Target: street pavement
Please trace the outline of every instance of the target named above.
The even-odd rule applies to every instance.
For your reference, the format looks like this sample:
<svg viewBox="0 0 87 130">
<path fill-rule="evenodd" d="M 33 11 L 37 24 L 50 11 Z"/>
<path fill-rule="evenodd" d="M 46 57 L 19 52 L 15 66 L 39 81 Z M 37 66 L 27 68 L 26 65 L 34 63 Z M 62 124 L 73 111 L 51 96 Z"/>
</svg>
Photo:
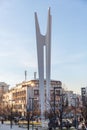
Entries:
<svg viewBox="0 0 87 130">
<path fill-rule="evenodd" d="M 27 130 L 29 128 L 25 127 L 20 127 L 17 125 L 12 125 L 12 129 L 10 126 L 10 124 L 1 124 L 0 122 L 0 130 Z M 32 130 L 32 128 L 31 126 L 29 129 L 30 130 Z M 38 130 L 41 130 L 39 127 Z M 33 129 L 34 130 L 36 130 L 36 128 Z M 44 130 L 46 130 L 45 128 Z"/>
<path fill-rule="evenodd" d="M 20 127 L 17 125 L 12 125 L 12 129 L 10 125 L 11 124 L 4 124 L 6 123 L 2 124 L 0 122 L 0 130 L 28 130 L 28 128 L 26 127 Z M 75 128 L 71 128 L 70 130 L 77 130 Z M 29 130 L 32 130 L 32 126 L 30 126 Z M 38 130 L 42 130 L 42 128 L 38 127 Z M 43 130 L 47 130 L 47 128 L 43 128 Z M 33 129 L 34 130 L 36 130 L 35 126 Z M 58 128 L 55 130 L 60 130 Z M 63 130 L 65 130 L 64 127 Z"/>
<path fill-rule="evenodd" d="M 13 125 L 11 129 L 10 125 L 4 124 L 0 124 L 0 130 L 27 130 L 27 128 L 25 129 L 19 127 L 15 125 Z"/>
</svg>

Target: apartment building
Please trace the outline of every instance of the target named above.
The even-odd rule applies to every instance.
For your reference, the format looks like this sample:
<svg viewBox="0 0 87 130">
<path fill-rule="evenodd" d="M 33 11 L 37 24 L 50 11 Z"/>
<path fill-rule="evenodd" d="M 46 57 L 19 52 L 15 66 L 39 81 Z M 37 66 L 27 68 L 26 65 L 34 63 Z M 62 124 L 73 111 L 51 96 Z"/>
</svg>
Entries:
<svg viewBox="0 0 87 130">
<path fill-rule="evenodd" d="M 81 107 L 82 103 L 81 100 L 81 96 L 80 95 L 75 93 L 72 91 L 67 91 L 65 92 L 68 100 L 68 106 L 71 107 L 71 106 L 76 107 Z"/>
<path fill-rule="evenodd" d="M 39 114 L 40 110 L 40 104 L 39 89 L 39 81 L 38 79 L 34 79 L 36 80 L 25 81 L 16 85 L 14 88 L 12 88 L 7 92 L 3 94 L 3 100 L 4 104 L 8 104 L 7 103 L 11 106 L 12 106 L 12 108 L 15 113 L 19 113 L 19 115 L 25 116 L 28 109 L 30 112 L 33 106 L 34 111 L 38 112 Z M 55 95 L 56 95 L 55 97 L 57 102 L 59 100 L 59 96 L 61 88 L 62 88 L 62 84 L 61 81 L 53 80 L 51 80 L 50 93 L 51 97 L 51 101 L 55 100 L 54 99 L 54 89 L 55 91 Z M 46 80 L 44 80 L 45 94 L 45 101 L 46 99 Z M 31 103 L 31 107 L 30 105 Z"/>
<path fill-rule="evenodd" d="M 82 101 L 83 106 L 87 105 L 87 87 L 83 87 L 82 89 L 81 87 L 81 91 Z"/>
<path fill-rule="evenodd" d="M 2 100 L 2 95 L 9 90 L 9 85 L 4 82 L 0 82 L 0 100 Z"/>
</svg>

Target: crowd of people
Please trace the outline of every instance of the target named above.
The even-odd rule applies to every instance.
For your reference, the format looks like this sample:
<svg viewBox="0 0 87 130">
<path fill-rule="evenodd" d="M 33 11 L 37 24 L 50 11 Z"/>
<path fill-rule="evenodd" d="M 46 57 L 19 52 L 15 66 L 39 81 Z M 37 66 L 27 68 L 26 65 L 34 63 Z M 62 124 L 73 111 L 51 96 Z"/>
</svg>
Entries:
<svg viewBox="0 0 87 130">
<path fill-rule="evenodd" d="M 78 127 L 78 130 L 87 130 L 87 123 L 80 123 Z"/>
<path fill-rule="evenodd" d="M 70 129 L 68 128 L 73 127 L 77 129 L 78 130 L 87 130 L 87 122 L 81 119 L 81 120 L 72 119 L 72 120 L 70 123 L 69 120 L 65 119 L 63 122 L 63 118 L 61 123 L 60 121 L 57 117 L 56 119 L 54 118 L 52 119 L 50 119 L 48 125 L 49 130 L 51 130 L 57 127 L 59 127 L 60 128 L 62 124 L 62 128 L 65 127 L 67 128 L 65 129 Z"/>
</svg>

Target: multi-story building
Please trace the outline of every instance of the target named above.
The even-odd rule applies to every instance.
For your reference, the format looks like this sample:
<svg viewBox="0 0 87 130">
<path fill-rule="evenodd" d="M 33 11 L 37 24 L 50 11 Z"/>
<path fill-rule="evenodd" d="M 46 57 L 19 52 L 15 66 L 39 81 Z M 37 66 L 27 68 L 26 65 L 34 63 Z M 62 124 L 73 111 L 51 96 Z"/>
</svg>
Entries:
<svg viewBox="0 0 87 130">
<path fill-rule="evenodd" d="M 5 82 L 0 82 L 0 113 L 4 114 L 3 113 L 3 111 L 2 111 L 4 106 L 3 105 L 2 98 L 3 100 L 3 94 L 7 92 L 8 92 L 9 88 L 9 84 L 8 86 Z"/>
<path fill-rule="evenodd" d="M 68 106 L 71 107 L 71 106 L 76 107 L 80 107 L 81 105 L 81 97 L 80 99 L 81 96 L 77 94 L 73 93 L 73 91 L 67 91 L 66 94 L 68 101 Z"/>
<path fill-rule="evenodd" d="M 9 89 L 9 85 L 8 85 L 4 82 L 0 82 L 0 99 L 2 97 L 3 93 L 7 92 Z"/>
<path fill-rule="evenodd" d="M 83 87 L 82 89 L 81 87 L 81 91 L 82 101 L 83 106 L 86 105 L 87 105 L 87 87 Z"/>
<path fill-rule="evenodd" d="M 33 100 L 33 104 L 31 106 L 33 107 L 34 111 L 38 112 L 39 114 L 40 110 L 40 98 L 39 94 L 40 96 L 39 89 L 39 80 L 35 79 L 36 80 L 25 81 L 21 83 L 16 85 L 14 88 L 10 89 L 7 93 L 3 94 L 3 102 L 12 105 L 13 109 L 14 112 L 18 113 L 23 116 L 26 115 L 27 108 L 29 110 L 33 109 L 28 107 L 30 107 L 31 100 L 32 102 Z M 52 102 L 54 99 L 54 91 L 55 89 L 56 101 L 58 101 L 59 100 L 60 90 L 62 86 L 62 85 L 61 81 L 51 80 L 50 93 L 51 98 L 50 98 Z M 44 80 L 45 94 L 45 101 L 47 101 L 46 96 L 46 80 Z"/>
</svg>

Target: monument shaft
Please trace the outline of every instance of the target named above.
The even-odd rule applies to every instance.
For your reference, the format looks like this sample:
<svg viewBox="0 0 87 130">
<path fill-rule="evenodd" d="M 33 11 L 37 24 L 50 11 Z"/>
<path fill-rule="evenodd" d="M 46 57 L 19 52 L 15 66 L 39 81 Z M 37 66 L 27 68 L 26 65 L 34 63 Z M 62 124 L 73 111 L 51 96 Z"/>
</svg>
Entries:
<svg viewBox="0 0 87 130">
<path fill-rule="evenodd" d="M 44 66 L 44 45 L 46 50 L 45 53 L 46 51 L 46 100 L 48 100 L 49 102 L 50 98 L 50 70 L 51 66 L 50 68 L 51 64 L 51 22 L 50 7 L 48 11 L 48 15 L 47 30 L 46 35 L 42 35 L 40 32 L 39 24 L 38 22 L 37 13 L 35 13 L 35 18 L 36 34 L 37 50 L 38 63 L 38 67 L 39 81 L 40 98 L 41 110 L 41 116 L 44 117 L 45 105 L 45 96 L 44 81 L 44 69 L 45 71 Z"/>
</svg>

